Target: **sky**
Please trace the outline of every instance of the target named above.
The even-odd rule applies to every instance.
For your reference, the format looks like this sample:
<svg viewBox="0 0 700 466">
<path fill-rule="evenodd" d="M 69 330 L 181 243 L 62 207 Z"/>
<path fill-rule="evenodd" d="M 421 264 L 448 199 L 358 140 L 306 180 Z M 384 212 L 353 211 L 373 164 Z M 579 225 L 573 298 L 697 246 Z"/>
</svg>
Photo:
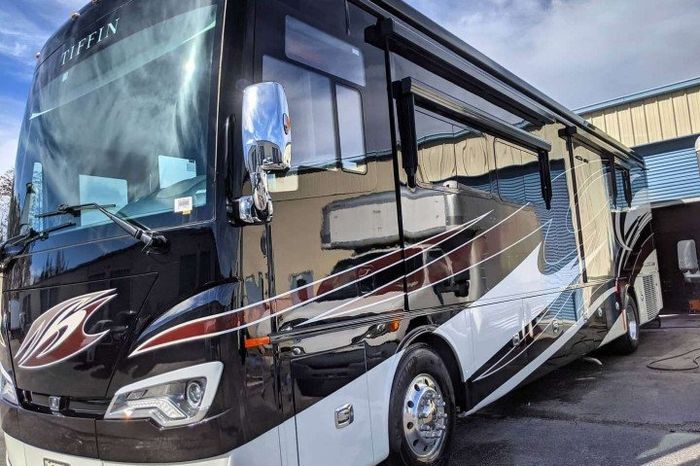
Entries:
<svg viewBox="0 0 700 466">
<path fill-rule="evenodd" d="M 700 76 L 700 0 L 406 0 L 412 5 L 476 48 L 568 107 L 575 108 L 657 86 Z M 89 0 L 0 0 L 0 173 L 14 165 L 19 130 L 35 64 L 34 56 L 48 36 L 69 18 L 71 13 Z"/>
</svg>

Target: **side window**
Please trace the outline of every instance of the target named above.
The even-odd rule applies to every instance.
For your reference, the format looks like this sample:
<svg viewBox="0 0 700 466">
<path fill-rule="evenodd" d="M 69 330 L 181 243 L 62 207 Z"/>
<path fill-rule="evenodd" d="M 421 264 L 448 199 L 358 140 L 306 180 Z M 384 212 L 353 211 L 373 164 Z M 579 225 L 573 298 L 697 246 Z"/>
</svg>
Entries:
<svg viewBox="0 0 700 466">
<path fill-rule="evenodd" d="M 361 171 L 366 153 L 363 123 L 363 114 L 361 94 L 356 90 L 349 87 L 338 84 L 336 86 L 336 98 L 338 111 L 338 127 L 341 159 L 342 167 L 348 170 Z"/>
<path fill-rule="evenodd" d="M 459 188 L 469 188 L 490 194 L 490 175 L 488 161 L 487 138 L 481 131 L 454 123 L 423 110 L 417 110 L 415 114 L 416 133 L 418 148 L 418 163 L 417 182 L 424 184 L 443 184 L 450 181 L 456 182 Z"/>
<path fill-rule="evenodd" d="M 418 163 L 417 182 L 424 184 L 439 184 L 454 179 L 456 174 L 454 144 L 454 129 L 452 124 L 438 117 L 423 111 L 416 111 L 415 120 L 418 155 Z"/>
<path fill-rule="evenodd" d="M 263 81 L 277 81 L 284 86 L 289 102 L 294 131 L 293 140 L 294 149 L 293 168 L 342 169 L 355 172 L 365 172 L 365 136 L 363 117 L 362 94 L 354 86 L 364 87 L 366 83 L 364 57 L 357 48 L 291 17 L 286 17 L 285 52 L 287 59 L 299 62 L 297 64 L 267 55 L 263 56 Z"/>
<path fill-rule="evenodd" d="M 283 85 L 288 98 L 293 127 L 293 145 L 294 155 L 293 160 L 294 166 L 316 167 L 321 168 L 336 166 L 336 139 L 334 124 L 334 113 L 331 82 L 328 78 L 296 66 L 290 63 L 267 56 L 263 60 L 263 80 L 279 82 Z"/>
<path fill-rule="evenodd" d="M 542 197 L 542 192 L 539 160 L 537 154 L 523 147 L 496 138 L 494 148 L 498 177 L 498 187 L 500 196 L 503 200 L 517 204 L 524 205 L 528 203 L 539 206 L 544 206 L 544 201 Z"/>
<path fill-rule="evenodd" d="M 456 173 L 458 182 L 462 186 L 490 193 L 491 187 L 490 171 L 488 149 L 488 142 L 486 136 L 482 133 L 474 129 L 466 127 L 456 127 L 455 138 Z"/>
<path fill-rule="evenodd" d="M 574 171 L 577 182 L 580 218 L 580 228 L 583 238 L 583 245 L 586 269 L 589 279 L 596 279 L 612 276 L 614 234 L 612 224 L 612 214 L 609 204 L 609 180 L 606 175 L 602 156 L 582 145 L 574 145 Z"/>
</svg>

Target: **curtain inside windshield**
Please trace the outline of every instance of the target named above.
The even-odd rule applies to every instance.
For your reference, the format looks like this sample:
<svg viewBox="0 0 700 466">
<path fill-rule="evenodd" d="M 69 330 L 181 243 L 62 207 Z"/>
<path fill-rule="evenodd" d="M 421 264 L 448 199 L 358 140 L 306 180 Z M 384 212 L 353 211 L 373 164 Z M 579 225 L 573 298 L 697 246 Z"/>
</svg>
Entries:
<svg viewBox="0 0 700 466">
<path fill-rule="evenodd" d="M 213 166 L 209 129 L 214 33 L 217 17 L 217 6 L 199 3 L 200 7 L 179 13 L 134 32 L 128 30 L 129 9 L 136 8 L 132 2 L 113 15 L 105 24 L 76 37 L 74 44 L 67 44 L 42 66 L 31 99 L 18 159 L 18 194 L 23 195 L 28 182 L 32 184 L 34 203 L 30 208 L 30 225 L 39 231 L 64 222 L 65 218 L 39 219 L 36 214 L 56 209 L 61 204 L 101 203 L 124 217 L 137 219 L 151 229 L 200 219 L 207 209 L 208 172 Z M 99 211 L 85 211 L 74 221 L 77 225 L 60 233 L 110 223 Z M 164 17 L 164 6 L 171 2 L 139 2 L 139 17 L 149 12 Z"/>
</svg>

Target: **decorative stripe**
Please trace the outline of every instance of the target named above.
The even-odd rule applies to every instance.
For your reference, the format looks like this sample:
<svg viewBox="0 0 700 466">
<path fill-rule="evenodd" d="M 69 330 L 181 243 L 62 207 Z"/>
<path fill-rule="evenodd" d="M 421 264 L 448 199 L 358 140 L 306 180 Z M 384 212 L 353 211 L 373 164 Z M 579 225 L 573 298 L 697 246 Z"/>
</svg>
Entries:
<svg viewBox="0 0 700 466">
<path fill-rule="evenodd" d="M 143 342 L 131 353 L 130 357 L 161 348 L 190 341 L 213 337 L 243 329 L 291 311 L 318 300 L 339 290 L 387 270 L 402 262 L 404 252 L 399 249 L 367 262 L 353 267 L 312 283 L 254 304 L 215 315 L 205 317 L 182 323 L 171 328 L 166 329 Z M 409 253 L 407 261 L 423 254 L 424 246 L 436 246 L 445 242 L 478 223 L 491 214 L 491 210 L 460 226 L 426 239 L 409 247 L 404 251 Z M 378 288 L 367 295 L 358 297 L 311 320 L 316 321 L 330 313 L 362 300 L 371 301 L 372 296 L 391 293 L 396 284 L 403 280 L 403 276 Z M 300 294 L 304 291 L 311 292 L 314 285 L 323 285 L 331 280 L 336 282 L 349 281 L 304 301 L 290 305 L 289 297 L 296 293 Z M 399 298 L 403 299 L 403 290 L 400 290 L 400 295 L 377 301 L 373 301 L 366 305 L 355 308 L 351 312 L 356 312 L 369 307 L 393 301 Z M 353 273 L 359 268 L 377 267 L 377 270 L 356 279 Z M 500 223 L 504 222 L 527 206 L 523 206 Z M 480 234 L 490 231 L 493 227 Z"/>
</svg>

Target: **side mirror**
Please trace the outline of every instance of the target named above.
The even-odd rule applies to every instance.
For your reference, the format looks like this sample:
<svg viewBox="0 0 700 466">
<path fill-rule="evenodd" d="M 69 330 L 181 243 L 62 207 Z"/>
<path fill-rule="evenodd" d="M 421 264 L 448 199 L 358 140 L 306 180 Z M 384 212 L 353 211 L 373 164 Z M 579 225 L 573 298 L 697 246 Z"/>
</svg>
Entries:
<svg viewBox="0 0 700 466">
<path fill-rule="evenodd" d="M 253 191 L 253 195 L 244 197 L 239 200 L 239 217 L 242 222 L 253 224 L 267 223 L 271 220 L 273 212 L 272 200 L 268 190 L 267 179 L 268 173 L 287 171 L 291 166 L 292 149 L 291 122 L 287 98 L 282 85 L 274 82 L 265 82 L 249 86 L 244 90 L 242 114 L 242 138 L 244 163 L 249 175 Z"/>
<path fill-rule="evenodd" d="M 689 272 L 698 272 L 699 268 L 695 240 L 685 240 L 678 242 L 677 246 L 679 270 L 684 273 Z"/>
</svg>

